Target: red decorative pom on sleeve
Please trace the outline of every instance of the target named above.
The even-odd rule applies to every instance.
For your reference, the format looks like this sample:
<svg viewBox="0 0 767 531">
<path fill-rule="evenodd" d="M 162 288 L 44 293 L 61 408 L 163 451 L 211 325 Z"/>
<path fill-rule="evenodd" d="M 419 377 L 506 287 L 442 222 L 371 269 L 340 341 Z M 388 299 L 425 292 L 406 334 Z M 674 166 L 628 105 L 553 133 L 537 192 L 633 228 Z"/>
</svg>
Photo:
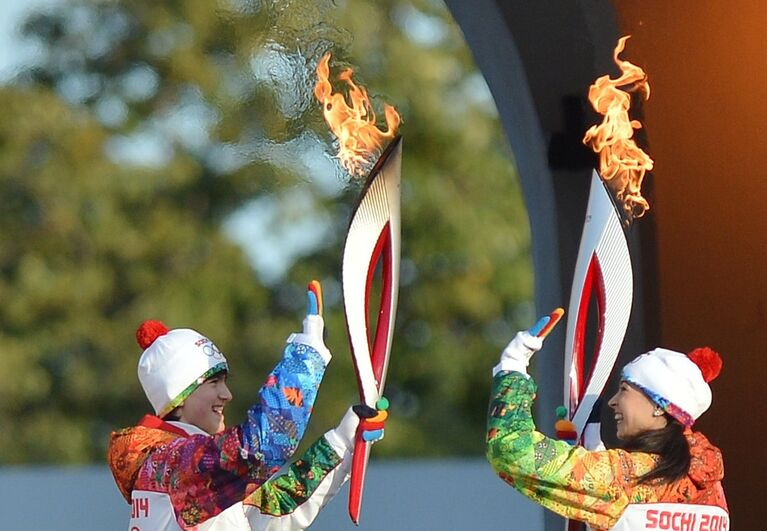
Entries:
<svg viewBox="0 0 767 531">
<path fill-rule="evenodd" d="M 697 348 L 688 354 L 688 356 L 700 369 L 704 379 L 707 382 L 714 380 L 719 374 L 722 368 L 723 363 L 719 353 L 708 347 L 700 347 L 702 348 Z"/>
<path fill-rule="evenodd" d="M 136 338 L 139 345 L 142 349 L 146 349 L 154 342 L 156 338 L 166 334 L 169 330 L 161 321 L 153 320 L 148 320 L 141 323 L 136 332 Z"/>
</svg>

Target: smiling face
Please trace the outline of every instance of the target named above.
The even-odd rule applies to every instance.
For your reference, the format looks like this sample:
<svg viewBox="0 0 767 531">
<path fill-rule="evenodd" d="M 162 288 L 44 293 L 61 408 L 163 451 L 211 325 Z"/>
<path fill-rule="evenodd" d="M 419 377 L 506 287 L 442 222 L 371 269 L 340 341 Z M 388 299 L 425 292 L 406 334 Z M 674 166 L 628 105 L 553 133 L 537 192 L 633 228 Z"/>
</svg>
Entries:
<svg viewBox="0 0 767 531">
<path fill-rule="evenodd" d="M 227 372 L 221 372 L 209 378 L 195 389 L 178 409 L 178 419 L 182 422 L 194 425 L 210 434 L 219 433 L 225 429 L 225 420 L 223 412 L 225 405 L 232 399 L 232 395 L 227 386 Z"/>
<path fill-rule="evenodd" d="M 614 410 L 617 427 L 617 437 L 622 440 L 631 438 L 649 430 L 661 429 L 666 426 L 667 420 L 663 414 L 657 415 L 653 413 L 657 410 L 656 405 L 641 391 L 633 385 L 625 381 L 621 381 L 617 393 L 609 400 L 608 405 Z"/>
</svg>

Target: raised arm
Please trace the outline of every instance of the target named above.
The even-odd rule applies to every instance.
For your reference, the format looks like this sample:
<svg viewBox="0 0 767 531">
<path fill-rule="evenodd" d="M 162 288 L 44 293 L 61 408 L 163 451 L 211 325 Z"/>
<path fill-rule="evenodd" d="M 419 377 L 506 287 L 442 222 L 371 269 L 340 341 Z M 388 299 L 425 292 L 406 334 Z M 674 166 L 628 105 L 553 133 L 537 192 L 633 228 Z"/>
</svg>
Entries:
<svg viewBox="0 0 767 531">
<path fill-rule="evenodd" d="M 350 476 L 355 434 L 360 424 L 360 416 L 364 419 L 376 417 L 384 418 L 373 426 L 363 420 L 361 428 L 372 443 L 383 438 L 383 429 L 377 424 L 383 424 L 386 414 L 381 411 L 363 406 L 356 406 L 348 409 L 337 427 L 329 431 L 309 448 L 299 459 L 292 463 L 287 472 L 270 479 L 244 500 L 245 514 L 252 528 L 272 531 L 283 530 L 298 531 L 310 526 L 323 508 L 338 492 Z"/>
<path fill-rule="evenodd" d="M 259 391 L 258 399 L 247 412 L 247 418 L 243 423 L 212 436 L 200 435 L 177 439 L 152 453 L 147 464 L 142 468 L 136 489 L 167 491 L 174 507 L 188 525 L 204 521 L 244 498 L 248 491 L 258 487 L 283 466 L 295 451 L 306 429 L 321 380 L 331 356 L 322 339 L 324 324 L 319 311 L 318 294 L 309 290 L 310 310 L 304 320 L 302 333 L 291 334 L 283 351 L 283 356 Z"/>
<path fill-rule="evenodd" d="M 633 455 L 617 450 L 589 452 L 585 448 L 547 437 L 536 429 L 532 415 L 532 406 L 537 388 L 535 382 L 526 374 L 527 361 L 541 346 L 541 341 L 526 332 L 520 332 L 503 352 L 500 364 L 496 366 L 488 415 L 487 458 L 497 474 L 523 494 L 564 517 L 586 522 L 598 528 L 608 528 L 616 522 L 628 503 L 647 500 L 631 499 L 631 479 L 655 465 L 652 457 L 646 454 Z M 643 495 L 642 490 L 633 493 Z"/>
</svg>

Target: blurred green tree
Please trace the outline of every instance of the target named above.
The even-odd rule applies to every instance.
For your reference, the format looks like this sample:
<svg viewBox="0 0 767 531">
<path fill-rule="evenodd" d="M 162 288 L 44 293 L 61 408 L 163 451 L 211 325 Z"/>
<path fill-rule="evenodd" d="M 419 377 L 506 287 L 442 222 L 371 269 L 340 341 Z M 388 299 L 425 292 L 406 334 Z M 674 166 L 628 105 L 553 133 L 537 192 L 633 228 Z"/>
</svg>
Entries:
<svg viewBox="0 0 767 531">
<path fill-rule="evenodd" d="M 339 281 L 341 255 L 348 217 L 360 186 L 343 173 L 333 157 L 334 143 L 312 94 L 318 58 L 330 50 L 332 71 L 351 65 L 359 82 L 398 108 L 403 117 L 403 262 L 398 319 L 387 388 L 393 409 L 385 444 L 377 446 L 376 455 L 412 456 L 482 453 L 490 366 L 515 329 L 530 323 L 532 284 L 527 219 L 512 161 L 491 98 L 445 5 L 435 0 L 154 1 L 74 0 L 28 19 L 23 33 L 43 45 L 43 58 L 0 91 L 5 118 L 0 126 L 0 226 L 0 332 L 5 370 L 0 375 L 0 463 L 101 461 L 110 429 L 132 423 L 148 409 L 134 371 L 139 352 L 132 335 L 140 320 L 159 317 L 172 327 L 191 326 L 210 336 L 230 358 L 235 401 L 228 409 L 228 422 L 237 422 L 279 354 L 284 337 L 301 323 L 306 281 L 320 278 L 326 293 L 327 343 L 335 353 L 312 418 L 310 439 L 334 425 L 357 394 L 346 338 Z"/>
</svg>

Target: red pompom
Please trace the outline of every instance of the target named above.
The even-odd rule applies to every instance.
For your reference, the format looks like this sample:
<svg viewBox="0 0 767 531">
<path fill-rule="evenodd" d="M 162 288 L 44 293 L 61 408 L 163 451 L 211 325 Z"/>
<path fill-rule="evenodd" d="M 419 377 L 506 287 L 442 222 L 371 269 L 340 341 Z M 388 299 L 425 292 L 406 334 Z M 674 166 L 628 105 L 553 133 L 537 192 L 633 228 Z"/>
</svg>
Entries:
<svg viewBox="0 0 767 531">
<path fill-rule="evenodd" d="M 153 320 L 147 320 L 140 325 L 136 332 L 136 338 L 139 345 L 142 349 L 148 348 L 156 339 L 158 337 L 166 334 L 169 330 L 161 321 Z"/>
<path fill-rule="evenodd" d="M 688 356 L 700 369 L 704 379 L 707 382 L 714 380 L 720 373 L 723 363 L 721 358 L 718 353 L 708 347 L 700 347 L 702 348 L 697 348 L 688 354 Z"/>
</svg>

